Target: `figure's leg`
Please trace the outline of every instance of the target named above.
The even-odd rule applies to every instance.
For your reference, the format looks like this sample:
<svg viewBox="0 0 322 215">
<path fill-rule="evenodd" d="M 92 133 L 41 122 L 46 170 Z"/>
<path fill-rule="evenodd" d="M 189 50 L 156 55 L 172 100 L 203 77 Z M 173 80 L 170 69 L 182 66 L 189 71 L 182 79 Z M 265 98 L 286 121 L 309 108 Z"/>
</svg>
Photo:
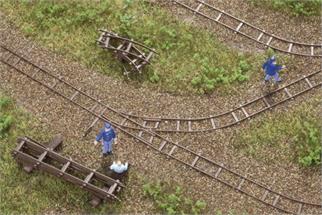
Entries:
<svg viewBox="0 0 322 215">
<path fill-rule="evenodd" d="M 108 152 L 108 151 L 109 147 L 108 149 L 109 145 L 108 147 L 109 143 L 104 141 L 103 142 L 103 154 L 107 154 Z"/>
<path fill-rule="evenodd" d="M 277 73 L 273 76 L 275 81 L 276 82 L 280 82 L 281 80 L 278 73 Z"/>
<path fill-rule="evenodd" d="M 112 152 L 112 147 L 114 140 L 111 140 L 109 146 L 109 152 Z"/>
<path fill-rule="evenodd" d="M 270 80 L 271 76 L 267 74 L 266 74 L 265 78 L 265 82 L 268 82 Z"/>
</svg>

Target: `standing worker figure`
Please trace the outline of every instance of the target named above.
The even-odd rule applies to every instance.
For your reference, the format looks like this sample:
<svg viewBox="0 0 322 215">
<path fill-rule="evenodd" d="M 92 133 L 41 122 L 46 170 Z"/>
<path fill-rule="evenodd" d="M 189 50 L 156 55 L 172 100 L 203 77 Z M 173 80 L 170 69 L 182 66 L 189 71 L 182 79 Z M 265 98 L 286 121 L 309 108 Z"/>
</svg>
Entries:
<svg viewBox="0 0 322 215">
<path fill-rule="evenodd" d="M 276 62 L 275 56 L 270 57 L 272 58 L 267 59 L 265 63 L 262 66 L 263 71 L 264 69 L 265 75 L 265 83 L 266 83 L 272 78 L 274 78 L 274 83 L 280 82 L 282 81 L 280 77 L 279 76 L 279 71 L 280 71 L 285 68 L 285 66 L 277 65 Z"/>
<path fill-rule="evenodd" d="M 98 143 L 98 142 L 102 141 L 103 149 L 103 157 L 112 154 L 112 145 L 114 141 L 114 144 L 117 144 L 117 140 L 116 135 L 113 128 L 112 127 L 108 122 L 104 122 L 104 127 L 97 136 L 95 141 L 94 142 L 95 147 Z"/>
</svg>

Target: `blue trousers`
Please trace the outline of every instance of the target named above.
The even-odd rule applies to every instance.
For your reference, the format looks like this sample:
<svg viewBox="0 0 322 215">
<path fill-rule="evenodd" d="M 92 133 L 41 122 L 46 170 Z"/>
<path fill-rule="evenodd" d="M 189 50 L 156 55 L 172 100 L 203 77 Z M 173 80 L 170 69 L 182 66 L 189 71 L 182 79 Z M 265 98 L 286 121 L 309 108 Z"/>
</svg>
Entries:
<svg viewBox="0 0 322 215">
<path fill-rule="evenodd" d="M 112 141 L 103 141 L 103 145 L 102 149 L 104 154 L 105 154 L 112 151 L 112 145 L 114 141 L 114 139 L 110 140 Z"/>
<path fill-rule="evenodd" d="M 272 77 L 274 78 L 274 82 L 278 82 L 281 81 L 281 80 L 278 73 L 276 73 L 276 74 L 272 76 L 267 74 L 266 73 L 265 80 L 265 81 L 269 81 Z"/>
</svg>

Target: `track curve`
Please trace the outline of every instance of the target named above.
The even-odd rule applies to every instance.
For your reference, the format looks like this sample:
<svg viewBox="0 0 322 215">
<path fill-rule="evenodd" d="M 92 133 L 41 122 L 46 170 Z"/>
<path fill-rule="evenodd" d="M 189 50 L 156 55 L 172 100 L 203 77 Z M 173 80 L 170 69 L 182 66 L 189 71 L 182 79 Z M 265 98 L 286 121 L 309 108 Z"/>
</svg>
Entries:
<svg viewBox="0 0 322 215">
<path fill-rule="evenodd" d="M 186 3 L 182 0 L 172 0 L 175 4 L 190 11 L 195 15 L 197 14 L 202 17 L 206 19 L 219 24 L 231 30 L 235 33 L 239 34 L 255 42 L 278 51 L 294 55 L 310 57 L 322 57 L 322 42 L 319 44 L 313 44 L 301 42 L 297 42 L 280 37 L 266 31 L 249 23 L 226 12 L 214 6 L 209 4 L 204 0 L 193 0 L 192 5 Z M 229 20 L 230 22 L 223 20 L 225 19 Z"/>
<path fill-rule="evenodd" d="M 298 79 L 282 87 L 277 89 L 266 95 L 260 96 L 252 100 L 239 105 L 239 106 L 219 114 L 202 117 L 190 118 L 153 117 L 141 116 L 123 112 L 123 114 L 134 120 L 138 120 L 144 128 L 152 129 L 159 132 L 173 132 L 190 133 L 211 131 L 225 128 L 233 126 L 273 108 L 282 104 L 314 89 L 322 86 L 322 69 Z"/>
<path fill-rule="evenodd" d="M 40 67 L 30 61 L 24 57 L 3 46 L 0 46 L 0 62 L 6 65 L 44 87 L 44 88 L 61 97 L 85 111 L 103 121 L 109 121 L 118 129 L 138 141 L 164 155 L 177 161 L 182 164 L 191 168 L 202 174 L 220 182 L 233 189 L 246 195 L 251 197 L 264 204 L 286 213 L 299 214 L 303 213 L 307 210 L 317 210 L 321 208 L 320 204 L 308 202 L 290 197 L 279 192 L 273 190 L 268 186 L 261 183 L 257 182 L 246 175 L 230 169 L 219 163 L 189 149 L 177 143 L 173 142 L 149 129 L 146 129 L 140 124 L 121 113 L 104 104 L 98 99 L 91 96 L 73 86 L 64 80 L 61 76 L 55 75 Z M 123 126 L 127 120 L 133 127 Z M 110 111 L 108 117 L 104 114 L 106 110 Z M 228 175 L 233 179 L 229 180 L 224 176 Z M 87 99 L 86 104 L 82 103 L 82 99 Z M 92 108 L 88 108 L 89 104 L 93 104 Z M 48 80 L 52 80 L 52 83 L 48 83 Z M 65 91 L 69 88 L 68 93 Z M 185 158 L 181 157 L 186 154 Z M 259 192 L 252 192 L 256 190 Z"/>
</svg>

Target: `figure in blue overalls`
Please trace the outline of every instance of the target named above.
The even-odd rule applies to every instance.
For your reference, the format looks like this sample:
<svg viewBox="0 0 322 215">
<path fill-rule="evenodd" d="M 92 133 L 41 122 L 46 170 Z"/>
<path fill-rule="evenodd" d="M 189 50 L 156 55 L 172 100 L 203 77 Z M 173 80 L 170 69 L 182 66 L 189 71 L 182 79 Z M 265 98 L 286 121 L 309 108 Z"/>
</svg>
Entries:
<svg viewBox="0 0 322 215">
<path fill-rule="evenodd" d="M 94 142 L 95 147 L 98 143 L 98 142 L 102 141 L 103 156 L 109 155 L 112 154 L 112 145 L 114 141 L 114 144 L 117 144 L 117 140 L 115 132 L 111 125 L 107 122 L 105 122 L 104 125 L 104 127 L 97 136 L 95 141 Z"/>
<path fill-rule="evenodd" d="M 279 76 L 279 71 L 285 68 L 285 66 L 277 65 L 276 62 L 275 56 L 270 57 L 272 58 L 267 59 L 265 63 L 262 66 L 263 71 L 264 69 L 265 75 L 265 82 L 267 82 L 272 78 L 274 78 L 274 83 L 281 82 L 281 78 Z"/>
</svg>

